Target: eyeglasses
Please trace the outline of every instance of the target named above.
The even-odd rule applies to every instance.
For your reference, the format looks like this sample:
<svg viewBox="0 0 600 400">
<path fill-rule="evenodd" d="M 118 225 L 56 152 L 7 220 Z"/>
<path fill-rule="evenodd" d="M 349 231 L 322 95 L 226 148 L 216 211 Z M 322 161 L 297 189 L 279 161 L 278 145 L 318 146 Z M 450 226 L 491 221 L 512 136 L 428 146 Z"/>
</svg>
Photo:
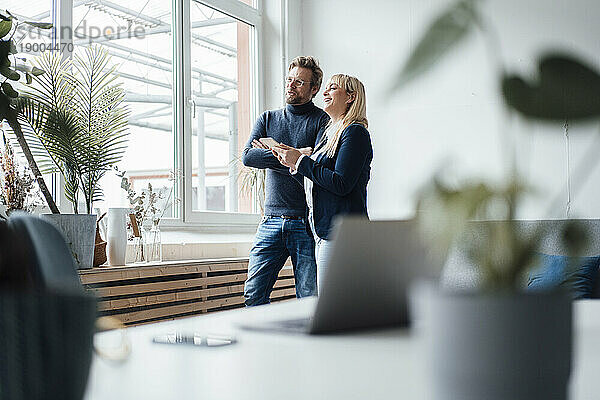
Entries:
<svg viewBox="0 0 600 400">
<path fill-rule="evenodd" d="M 298 79 L 291 77 L 287 77 L 286 79 L 286 83 L 287 85 L 291 85 L 299 88 L 303 86 L 306 82 L 300 79 Z"/>
</svg>

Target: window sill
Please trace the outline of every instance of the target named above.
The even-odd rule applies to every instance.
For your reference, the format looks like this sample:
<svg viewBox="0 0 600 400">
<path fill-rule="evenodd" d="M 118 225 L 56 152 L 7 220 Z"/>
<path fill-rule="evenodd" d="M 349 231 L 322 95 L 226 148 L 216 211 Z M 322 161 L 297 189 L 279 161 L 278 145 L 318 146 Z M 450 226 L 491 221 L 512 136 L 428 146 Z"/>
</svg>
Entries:
<svg viewBox="0 0 600 400">
<path fill-rule="evenodd" d="M 229 235 L 225 235 L 229 240 L 224 240 L 217 235 L 213 234 L 201 241 L 175 241 L 167 242 L 163 241 L 162 246 L 162 257 L 163 261 L 197 260 L 244 257 L 248 257 L 254 239 L 253 235 L 238 235 L 234 238 Z M 133 263 L 135 255 L 134 245 L 129 243 L 127 248 L 126 263 L 128 264 Z"/>
<path fill-rule="evenodd" d="M 199 234 L 254 234 L 261 218 L 259 214 L 246 214 L 232 218 L 227 214 L 216 214 L 206 213 L 206 221 L 184 221 L 176 219 L 163 219 L 160 224 L 161 231 L 166 232 L 185 232 Z"/>
</svg>

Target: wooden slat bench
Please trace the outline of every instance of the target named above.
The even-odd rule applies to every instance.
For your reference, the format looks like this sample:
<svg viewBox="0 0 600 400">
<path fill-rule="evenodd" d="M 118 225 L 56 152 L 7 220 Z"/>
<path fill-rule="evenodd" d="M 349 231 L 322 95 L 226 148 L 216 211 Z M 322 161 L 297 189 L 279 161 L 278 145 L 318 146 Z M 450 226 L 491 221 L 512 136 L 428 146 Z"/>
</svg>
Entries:
<svg viewBox="0 0 600 400">
<path fill-rule="evenodd" d="M 99 296 L 99 315 L 111 315 L 119 319 L 126 325 L 137 325 L 162 320 L 169 320 L 186 316 L 242 307 L 244 306 L 243 287 L 247 276 L 248 258 L 232 258 L 194 261 L 172 261 L 149 265 L 133 265 L 114 267 L 102 267 L 79 271 L 81 281 L 85 288 Z M 278 301 L 295 298 L 295 291 L 293 274 L 289 260 L 280 273 L 271 296 L 271 301 Z"/>
</svg>

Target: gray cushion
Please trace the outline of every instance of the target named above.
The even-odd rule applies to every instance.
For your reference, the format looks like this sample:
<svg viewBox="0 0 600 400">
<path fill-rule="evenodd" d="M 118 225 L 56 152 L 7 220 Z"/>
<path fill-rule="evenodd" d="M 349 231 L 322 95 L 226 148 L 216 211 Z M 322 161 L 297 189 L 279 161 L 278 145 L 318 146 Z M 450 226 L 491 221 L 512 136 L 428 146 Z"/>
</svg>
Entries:
<svg viewBox="0 0 600 400">
<path fill-rule="evenodd" d="M 461 290 L 478 288 L 481 282 L 481 278 L 476 267 L 472 263 L 467 255 L 467 243 L 473 245 L 486 239 L 484 224 L 501 224 L 506 222 L 498 221 L 478 221 L 469 223 L 465 234 L 455 243 L 450 252 L 441 276 L 441 283 L 444 288 Z M 536 251 L 547 254 L 566 255 L 568 251 L 562 246 L 560 235 L 561 227 L 570 220 L 560 219 L 556 220 L 517 220 L 518 235 L 524 239 L 530 237 L 537 228 L 542 230 L 542 239 Z M 595 256 L 600 255 L 600 219 L 579 219 L 578 221 L 588 235 L 588 242 L 580 256 Z M 600 288 L 596 287 L 594 291 L 594 297 L 600 297 Z"/>
</svg>

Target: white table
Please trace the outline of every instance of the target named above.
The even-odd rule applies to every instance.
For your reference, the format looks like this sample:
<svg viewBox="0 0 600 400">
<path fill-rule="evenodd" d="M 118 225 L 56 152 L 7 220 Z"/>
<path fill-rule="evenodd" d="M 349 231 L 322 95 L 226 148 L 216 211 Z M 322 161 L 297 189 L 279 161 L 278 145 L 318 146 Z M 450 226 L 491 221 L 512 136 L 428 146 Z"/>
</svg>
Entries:
<svg viewBox="0 0 600 400">
<path fill-rule="evenodd" d="M 423 330 L 417 329 L 412 331 L 397 329 L 328 336 L 308 336 L 247 331 L 239 328 L 237 324 L 270 319 L 291 318 L 310 315 L 315 305 L 314 298 L 246 309 L 236 310 L 131 328 L 127 330 L 133 344 L 132 353 L 126 361 L 119 364 L 96 357 L 92 365 L 86 398 L 90 400 L 137 399 L 247 399 L 276 400 L 299 399 L 427 399 L 429 395 L 428 362 L 426 340 Z M 600 345 L 600 301 L 584 301 L 575 304 L 575 327 L 574 366 L 570 391 L 572 400 L 595 399 L 600 398 Z M 151 343 L 154 336 L 176 331 L 233 335 L 239 340 L 236 344 L 219 348 L 208 348 L 184 345 L 162 345 Z M 105 344 L 117 338 L 113 332 L 97 335 L 97 342 Z"/>
</svg>

